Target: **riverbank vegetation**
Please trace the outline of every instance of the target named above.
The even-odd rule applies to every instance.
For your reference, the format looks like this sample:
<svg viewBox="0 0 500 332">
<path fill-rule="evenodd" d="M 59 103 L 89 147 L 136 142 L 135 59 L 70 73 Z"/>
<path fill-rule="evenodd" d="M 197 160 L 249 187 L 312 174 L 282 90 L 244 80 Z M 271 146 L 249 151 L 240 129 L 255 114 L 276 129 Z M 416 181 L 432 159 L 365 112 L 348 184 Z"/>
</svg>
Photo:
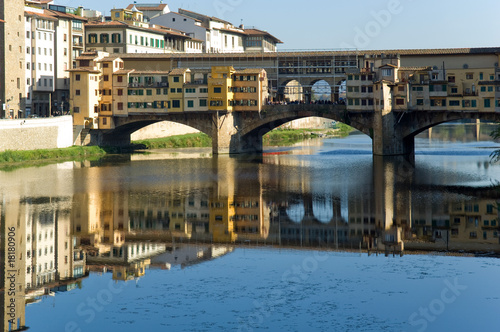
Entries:
<svg viewBox="0 0 500 332">
<path fill-rule="evenodd" d="M 0 168 L 3 169 L 35 166 L 59 161 L 72 160 L 81 160 L 88 159 L 92 157 L 101 157 L 107 154 L 113 154 L 146 149 L 184 148 L 197 147 L 211 147 L 212 143 L 211 138 L 207 135 L 203 133 L 190 134 L 173 136 L 162 138 L 134 141 L 132 147 L 126 149 L 114 148 L 103 148 L 95 146 L 75 146 L 67 148 L 57 149 L 44 149 L 25 151 L 16 151 L 8 150 L 0 153 Z M 337 124 L 338 127 L 324 130 L 312 129 L 276 129 L 264 135 L 263 140 L 264 145 L 279 145 L 284 146 L 293 144 L 308 139 L 322 137 L 343 137 L 348 135 L 353 129 L 347 125 L 341 124 Z"/>
<path fill-rule="evenodd" d="M 142 146 L 148 149 L 178 148 L 199 147 L 211 147 L 212 144 L 211 139 L 209 136 L 203 133 L 197 133 L 193 134 L 190 134 L 173 136 L 161 138 L 135 141 L 132 144 Z"/>
<path fill-rule="evenodd" d="M 5 169 L 22 167 L 27 167 L 50 163 L 55 161 L 78 160 L 84 160 L 93 157 L 99 157 L 104 155 L 108 152 L 104 149 L 96 146 L 73 146 L 73 147 L 58 149 L 41 149 L 25 151 L 17 151 L 7 150 L 3 152 L 0 152 L 0 168 Z"/>
</svg>

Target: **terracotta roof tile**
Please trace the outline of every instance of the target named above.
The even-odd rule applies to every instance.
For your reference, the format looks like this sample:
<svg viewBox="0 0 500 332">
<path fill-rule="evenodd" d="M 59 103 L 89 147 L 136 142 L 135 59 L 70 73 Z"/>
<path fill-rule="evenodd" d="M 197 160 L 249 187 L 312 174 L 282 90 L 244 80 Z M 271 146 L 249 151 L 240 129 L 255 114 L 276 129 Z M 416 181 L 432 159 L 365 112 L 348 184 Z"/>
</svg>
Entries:
<svg viewBox="0 0 500 332">
<path fill-rule="evenodd" d="M 246 35 L 251 36 L 267 36 L 274 40 L 277 43 L 283 43 L 283 42 L 269 33 L 268 32 L 253 28 L 254 29 L 246 29 L 244 30 Z"/>
<path fill-rule="evenodd" d="M 191 71 L 187 68 L 176 68 L 171 71 L 170 70 L 170 75 L 182 75 L 188 71 Z"/>
<path fill-rule="evenodd" d="M 127 6 L 126 9 L 131 10 L 134 6 L 140 11 L 163 11 L 166 6 L 167 8 L 167 4 L 159 4 L 155 7 L 151 6 L 146 6 L 139 4 L 131 4 Z"/>
</svg>

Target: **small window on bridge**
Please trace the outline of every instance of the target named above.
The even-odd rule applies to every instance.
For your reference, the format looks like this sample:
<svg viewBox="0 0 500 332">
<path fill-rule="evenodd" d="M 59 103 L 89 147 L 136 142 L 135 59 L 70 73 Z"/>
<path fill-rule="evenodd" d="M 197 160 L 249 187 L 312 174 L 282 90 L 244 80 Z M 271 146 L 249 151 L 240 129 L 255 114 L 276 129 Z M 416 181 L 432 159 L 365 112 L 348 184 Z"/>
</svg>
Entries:
<svg viewBox="0 0 500 332">
<path fill-rule="evenodd" d="M 222 91 L 221 87 L 214 87 L 214 93 L 221 93 Z"/>
</svg>

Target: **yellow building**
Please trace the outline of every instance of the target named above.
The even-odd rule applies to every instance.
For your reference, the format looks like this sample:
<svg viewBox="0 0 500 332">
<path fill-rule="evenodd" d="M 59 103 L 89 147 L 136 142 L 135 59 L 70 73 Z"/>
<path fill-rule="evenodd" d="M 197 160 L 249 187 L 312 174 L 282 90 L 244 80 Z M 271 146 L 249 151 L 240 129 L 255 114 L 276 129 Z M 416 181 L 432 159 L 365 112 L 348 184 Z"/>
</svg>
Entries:
<svg viewBox="0 0 500 332">
<path fill-rule="evenodd" d="M 111 9 L 111 20 L 114 21 L 126 22 L 126 23 L 140 27 L 147 27 L 150 25 L 146 22 L 143 22 L 143 13 L 134 6 L 133 5 L 132 9 Z"/>
<path fill-rule="evenodd" d="M 209 230 L 212 235 L 214 242 L 234 242 L 238 238 L 234 228 L 235 212 L 235 205 L 232 197 L 221 197 L 211 199 L 210 204 Z"/>
<path fill-rule="evenodd" d="M 232 76 L 235 72 L 234 68 L 230 66 L 214 66 L 210 77 L 208 79 L 208 87 L 209 109 L 211 111 L 226 111 L 230 112 L 233 111 L 233 102 L 234 98 L 233 87 L 233 81 Z"/>
<path fill-rule="evenodd" d="M 347 91 L 347 108 L 354 111 L 374 110 L 395 110 L 468 111 L 491 112 L 500 111 L 500 98 L 497 99 L 496 76 L 496 69 L 469 65 L 463 62 L 459 65 L 453 63 L 445 68 L 442 63 L 432 66 L 401 67 L 399 55 L 389 56 L 373 56 L 365 59 L 366 63 L 364 68 L 354 70 L 348 74 L 346 83 Z"/>
<path fill-rule="evenodd" d="M 233 90 L 234 96 L 233 105 L 235 111 L 261 111 L 262 107 L 268 100 L 269 95 L 267 75 L 265 69 L 246 69 L 235 72 L 232 77 L 233 79 Z"/>
<path fill-rule="evenodd" d="M 100 93 L 99 95 L 100 85 L 101 71 L 99 67 L 98 61 L 106 56 L 108 53 L 98 52 L 85 52 L 80 57 L 76 58 L 77 64 L 76 68 L 68 70 L 70 73 L 70 84 L 71 88 L 70 95 L 70 107 L 73 117 L 73 121 L 74 125 L 81 125 L 91 129 L 98 129 L 98 123 L 97 119 L 99 114 Z"/>
<path fill-rule="evenodd" d="M 206 70 L 193 72 L 187 68 L 178 68 L 167 71 L 156 70 L 140 71 L 130 68 L 124 68 L 124 61 L 119 57 L 103 52 L 88 52 L 77 58 L 78 67 L 70 70 L 72 89 L 70 95 L 70 104 L 74 115 L 73 119 L 74 125 L 92 129 L 115 129 L 114 117 L 126 117 L 130 115 L 215 111 L 260 111 L 268 99 L 268 83 L 266 71 L 262 69 L 248 69 L 236 71 L 230 66 L 213 67 L 210 75 Z"/>
</svg>

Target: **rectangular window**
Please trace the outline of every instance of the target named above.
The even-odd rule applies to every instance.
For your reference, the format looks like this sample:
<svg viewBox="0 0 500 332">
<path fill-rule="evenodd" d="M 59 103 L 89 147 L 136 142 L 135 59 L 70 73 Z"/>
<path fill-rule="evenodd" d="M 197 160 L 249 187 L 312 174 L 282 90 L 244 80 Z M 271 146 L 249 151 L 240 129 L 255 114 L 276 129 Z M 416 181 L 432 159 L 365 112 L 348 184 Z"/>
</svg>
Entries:
<svg viewBox="0 0 500 332">
<path fill-rule="evenodd" d="M 182 93 L 182 88 L 177 88 L 177 93 Z"/>
<path fill-rule="evenodd" d="M 467 73 L 466 75 L 466 79 L 471 80 L 473 79 L 473 73 Z"/>
<path fill-rule="evenodd" d="M 490 108 L 491 106 L 491 100 L 489 99 L 484 99 L 484 108 Z"/>
<path fill-rule="evenodd" d="M 117 95 L 120 96 L 124 95 L 123 94 L 123 89 L 118 89 L 117 91 Z"/>
<path fill-rule="evenodd" d="M 122 102 L 118 102 L 117 105 L 117 109 L 119 110 L 123 110 L 123 103 Z"/>
<path fill-rule="evenodd" d="M 416 104 L 418 106 L 423 106 L 424 104 L 424 99 L 417 99 Z"/>
<path fill-rule="evenodd" d="M 109 81 L 109 76 L 108 75 L 104 75 L 103 78 L 104 81 Z"/>
<path fill-rule="evenodd" d="M 194 106 L 194 101 L 192 100 L 188 100 L 187 103 L 187 107 L 189 108 L 193 108 Z"/>
<path fill-rule="evenodd" d="M 80 90 L 75 90 L 75 94 L 76 96 L 80 96 Z"/>
<path fill-rule="evenodd" d="M 404 105 L 405 103 L 404 99 L 399 98 L 397 99 L 396 100 L 396 105 Z"/>
<path fill-rule="evenodd" d="M 80 81 L 81 77 L 80 74 L 76 74 L 75 76 L 75 80 L 78 81 Z"/>
<path fill-rule="evenodd" d="M 172 100 L 172 108 L 180 108 L 180 100 Z"/>
<path fill-rule="evenodd" d="M 152 90 L 151 89 L 147 89 L 146 91 L 146 95 L 151 96 L 152 94 Z"/>
<path fill-rule="evenodd" d="M 458 100 L 450 100 L 449 102 L 449 106 L 460 106 L 460 101 Z"/>
<path fill-rule="evenodd" d="M 202 107 L 206 107 L 207 105 L 207 100 L 205 99 L 200 99 L 199 102 L 199 106 Z"/>
<path fill-rule="evenodd" d="M 121 83 L 122 81 L 123 83 L 123 77 L 124 76 L 121 75 L 117 76 L 117 82 Z"/>
<path fill-rule="evenodd" d="M 180 77 L 176 76 L 174 78 L 173 76 L 173 81 L 174 83 L 178 83 L 180 81 Z"/>
<path fill-rule="evenodd" d="M 221 93 L 222 91 L 221 87 L 214 87 L 214 93 Z"/>
</svg>

